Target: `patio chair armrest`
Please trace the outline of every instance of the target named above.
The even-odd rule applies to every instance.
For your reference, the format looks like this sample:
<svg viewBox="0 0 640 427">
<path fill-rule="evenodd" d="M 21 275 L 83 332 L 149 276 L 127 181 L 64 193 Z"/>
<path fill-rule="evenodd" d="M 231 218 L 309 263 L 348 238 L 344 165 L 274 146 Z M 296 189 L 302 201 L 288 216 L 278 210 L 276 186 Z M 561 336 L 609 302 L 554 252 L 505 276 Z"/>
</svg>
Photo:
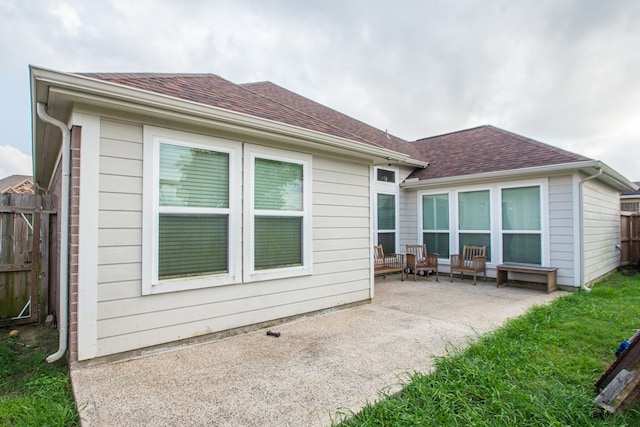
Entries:
<svg viewBox="0 0 640 427">
<path fill-rule="evenodd" d="M 407 253 L 406 255 L 406 259 L 407 267 L 414 269 L 416 268 L 417 260 L 415 255 L 413 254 Z"/>
<path fill-rule="evenodd" d="M 451 267 L 458 267 L 462 266 L 463 262 L 463 258 L 462 257 L 460 254 L 456 254 L 454 255 L 450 255 L 450 263 Z"/>
<path fill-rule="evenodd" d="M 486 264 L 486 256 L 474 256 L 473 259 L 473 263 L 474 267 L 482 269 L 485 268 Z"/>
</svg>

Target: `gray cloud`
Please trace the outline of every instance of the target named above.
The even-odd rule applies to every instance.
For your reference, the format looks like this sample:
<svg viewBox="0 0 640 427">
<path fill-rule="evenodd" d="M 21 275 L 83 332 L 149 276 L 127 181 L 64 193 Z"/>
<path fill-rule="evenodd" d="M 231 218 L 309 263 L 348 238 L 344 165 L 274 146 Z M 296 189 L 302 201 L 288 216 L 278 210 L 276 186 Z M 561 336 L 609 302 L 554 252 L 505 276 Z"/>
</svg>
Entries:
<svg viewBox="0 0 640 427">
<path fill-rule="evenodd" d="M 59 2 L 6 0 L 0 6 L 0 54 L 6 62 L 0 83 L 3 98 L 0 104 L 0 124 L 11 128 L 9 143 L 28 153 L 29 145 L 29 104 L 27 63 L 65 71 L 135 71 L 212 72 L 235 82 L 269 80 L 409 140 L 488 123 L 604 161 L 631 179 L 640 179 L 637 119 L 640 108 L 640 86 L 636 83 L 640 70 L 640 3 L 633 0 L 611 2 L 589 1 L 419 1 L 377 2 L 364 0 L 311 2 L 279 1 L 196 1 L 177 2 L 156 0 L 66 1 Z"/>
</svg>

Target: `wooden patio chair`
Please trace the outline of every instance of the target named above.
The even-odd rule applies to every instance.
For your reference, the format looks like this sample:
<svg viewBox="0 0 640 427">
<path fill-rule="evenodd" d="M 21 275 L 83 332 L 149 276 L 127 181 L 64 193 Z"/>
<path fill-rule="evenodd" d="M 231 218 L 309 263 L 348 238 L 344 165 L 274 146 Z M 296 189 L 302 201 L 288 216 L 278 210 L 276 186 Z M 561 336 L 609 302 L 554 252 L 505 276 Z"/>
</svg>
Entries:
<svg viewBox="0 0 640 427">
<path fill-rule="evenodd" d="M 486 283 L 486 246 L 463 246 L 463 254 L 451 255 L 450 258 L 450 271 L 451 281 L 453 281 L 453 276 L 454 272 L 459 271 L 461 275 L 461 280 L 463 280 L 464 273 L 473 274 L 474 278 L 474 285 L 477 285 L 476 277 L 479 272 L 482 272 Z"/>
<path fill-rule="evenodd" d="M 438 253 L 428 253 L 427 250 L 426 244 L 418 245 L 408 245 L 407 243 L 406 247 L 407 267 L 413 271 L 414 277 L 414 282 L 416 279 L 417 273 L 420 269 L 426 273 L 431 271 L 435 272 L 436 281 L 439 281 L 438 270 Z"/>
<path fill-rule="evenodd" d="M 400 254 L 385 254 L 382 245 L 374 246 L 374 275 L 382 274 L 384 278 L 390 273 L 400 272 L 401 274 L 402 281 L 404 281 L 405 265 L 404 255 Z"/>
</svg>

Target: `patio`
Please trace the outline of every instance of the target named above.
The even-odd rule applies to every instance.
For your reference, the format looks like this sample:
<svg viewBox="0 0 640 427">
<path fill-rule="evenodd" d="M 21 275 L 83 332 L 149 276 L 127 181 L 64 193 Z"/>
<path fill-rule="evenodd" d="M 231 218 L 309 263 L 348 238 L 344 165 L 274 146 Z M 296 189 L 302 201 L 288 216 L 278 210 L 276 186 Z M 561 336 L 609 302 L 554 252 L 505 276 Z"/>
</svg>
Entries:
<svg viewBox="0 0 640 427">
<path fill-rule="evenodd" d="M 270 328 L 281 333 L 280 337 L 266 336 L 266 329 L 214 341 L 176 348 L 126 361 L 72 370 L 71 374 L 74 391 L 84 426 L 189 425 L 230 425 L 326 426 L 340 419 L 336 413 L 356 412 L 368 402 L 377 400 L 380 391 L 394 392 L 400 389 L 407 372 L 430 370 L 434 356 L 444 355 L 450 346 L 459 346 L 499 326 L 507 319 L 522 314 L 533 305 L 547 303 L 566 293 L 559 291 L 549 294 L 534 290 L 512 287 L 496 288 L 495 282 L 478 281 L 477 287 L 469 280 L 449 282 L 448 275 L 442 275 L 439 283 L 432 277 L 401 281 L 399 275 L 376 279 L 374 301 L 370 304 L 302 319 Z"/>
</svg>

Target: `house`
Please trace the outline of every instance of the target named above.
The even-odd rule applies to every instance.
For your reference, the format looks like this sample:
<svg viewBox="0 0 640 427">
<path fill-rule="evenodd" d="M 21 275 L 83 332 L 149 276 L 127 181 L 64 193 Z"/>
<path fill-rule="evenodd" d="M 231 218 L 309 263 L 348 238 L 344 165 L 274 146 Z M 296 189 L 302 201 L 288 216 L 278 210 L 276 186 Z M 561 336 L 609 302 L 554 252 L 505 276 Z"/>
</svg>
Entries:
<svg viewBox="0 0 640 427">
<path fill-rule="evenodd" d="M 424 242 L 440 254 L 442 271 L 447 271 L 448 257 L 466 243 L 477 242 L 489 247 L 489 276 L 495 277 L 495 265 L 508 261 L 558 267 L 558 285 L 578 290 L 615 268 L 619 261 L 619 193 L 636 187 L 604 164 L 487 125 L 410 143 L 268 82 L 238 85 L 211 74 L 94 73 L 69 74 L 31 66 L 34 178 L 38 186 L 59 197 L 58 215 L 60 274 L 55 286 L 60 286 L 60 350 L 48 360 L 60 358 L 69 347 L 70 362 L 87 362 L 140 353 L 154 347 L 233 333 L 315 312 L 367 302 L 374 297 L 373 244 L 381 243 L 388 252 L 401 251 L 406 243 Z"/>
<path fill-rule="evenodd" d="M 34 194 L 34 189 L 32 181 L 32 177 L 27 175 L 12 175 L 7 177 L 0 180 L 0 194 L 6 193 L 21 194 Z"/>
<path fill-rule="evenodd" d="M 629 212 L 640 213 L 640 189 L 634 191 L 622 192 L 621 195 L 621 210 L 625 212 Z M 633 183 L 640 188 L 640 180 Z"/>
</svg>

